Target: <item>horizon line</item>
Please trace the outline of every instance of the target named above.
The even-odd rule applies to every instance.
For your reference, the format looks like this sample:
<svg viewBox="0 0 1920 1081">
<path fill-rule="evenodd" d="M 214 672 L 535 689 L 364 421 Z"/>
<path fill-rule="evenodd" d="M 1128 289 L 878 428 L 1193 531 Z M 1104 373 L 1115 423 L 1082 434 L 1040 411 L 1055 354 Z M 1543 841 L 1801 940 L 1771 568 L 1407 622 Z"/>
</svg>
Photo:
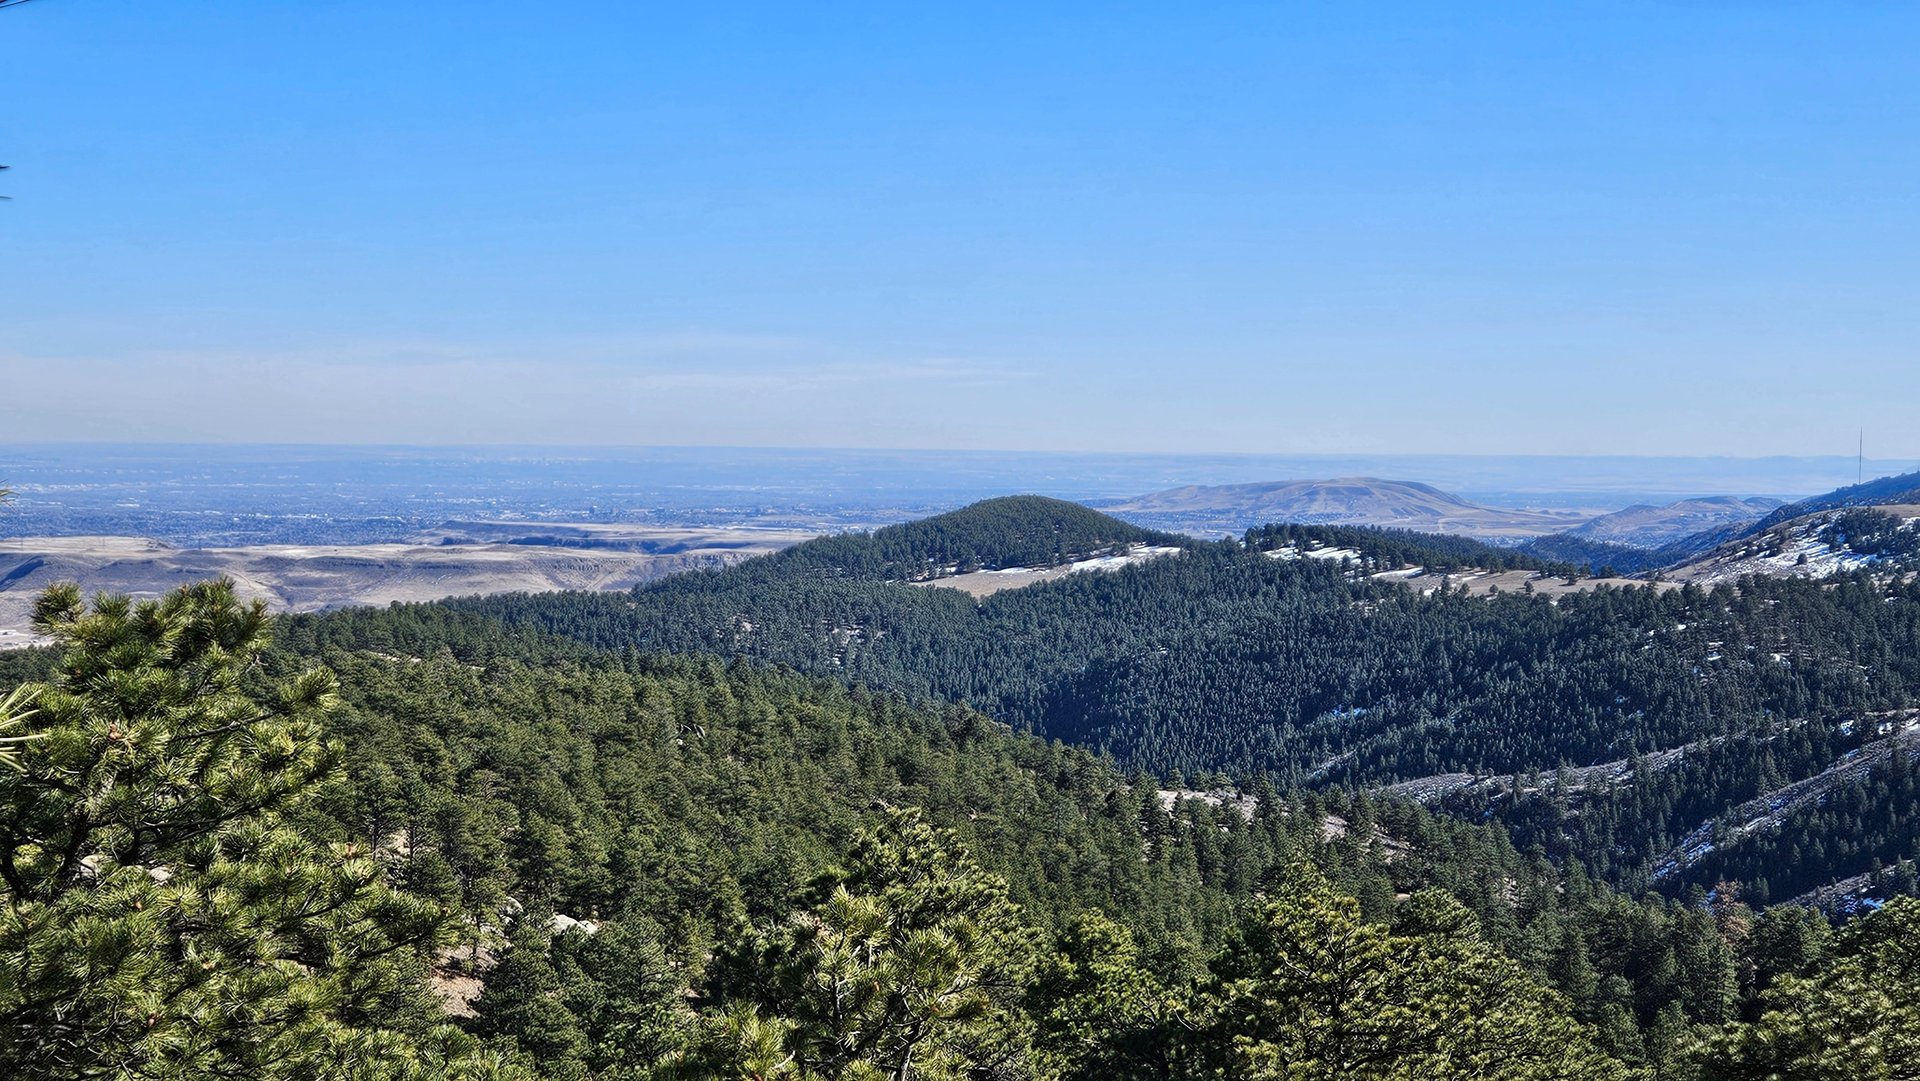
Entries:
<svg viewBox="0 0 1920 1081">
<path fill-rule="evenodd" d="M 1120 458 L 1275 458 L 1332 459 L 1447 458 L 1494 460 L 1537 459 L 1593 460 L 1598 459 L 1754 462 L 1848 460 L 1885 463 L 1920 463 L 1920 457 L 1864 458 L 1856 453 L 1810 454 L 1782 453 L 1761 455 L 1606 452 L 1517 452 L 1508 454 L 1441 450 L 1351 451 L 1147 450 L 1138 451 L 1099 449 L 925 447 L 873 447 L 822 445 L 691 443 L 446 442 L 426 443 L 354 441 L 328 442 L 292 442 L 241 440 L 73 440 L 0 440 L 0 450 L 36 448 L 187 448 L 324 450 L 393 450 L 698 451 L 860 454 L 929 454 L 999 456 L 1066 456 Z"/>
</svg>

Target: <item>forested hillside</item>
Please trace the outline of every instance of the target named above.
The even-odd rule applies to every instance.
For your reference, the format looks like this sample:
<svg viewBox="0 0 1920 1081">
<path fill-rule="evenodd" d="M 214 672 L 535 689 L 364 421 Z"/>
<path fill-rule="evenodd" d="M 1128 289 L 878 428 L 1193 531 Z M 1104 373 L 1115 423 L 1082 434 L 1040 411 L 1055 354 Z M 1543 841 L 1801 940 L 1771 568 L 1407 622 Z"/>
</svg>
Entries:
<svg viewBox="0 0 1920 1081">
<path fill-rule="evenodd" d="M 1579 566 L 1589 573 L 1602 574 L 1609 572 L 1633 574 L 1664 565 L 1661 555 L 1650 549 L 1587 537 L 1567 532 L 1532 539 L 1519 546 L 1518 551 L 1538 558 L 1562 562 Z"/>
<path fill-rule="evenodd" d="M 1779 507 L 1743 532 L 1743 536 L 1761 533 L 1782 523 L 1820 511 L 1874 505 L 1920 503 L 1920 473 L 1909 473 L 1879 478 L 1836 490 L 1824 495 Z"/>
<path fill-rule="evenodd" d="M 785 575 L 776 560 L 674 579 L 624 595 L 565 594 L 466 601 L 457 608 L 599 648 L 703 652 L 745 657 L 924 698 L 962 701 L 1024 729 L 1110 753 L 1134 769 L 1271 776 L 1282 784 L 1379 786 L 1437 775 L 1501 776 L 1619 763 L 1620 778 L 1552 793 L 1527 785 L 1491 806 L 1458 798 L 1447 805 L 1509 823 L 1523 844 L 1538 843 L 1626 889 L 1708 887 L 1723 873 L 1780 897 L 1916 856 L 1912 836 L 1893 823 L 1841 841 L 1805 815 L 1746 841 L 1821 853 L 1780 882 L 1761 883 L 1754 864 L 1726 857 L 1667 868 L 1669 849 L 1740 804 L 1820 773 L 1869 741 L 1885 715 L 1913 704 L 1920 689 L 1920 585 L 1862 575 L 1824 583 L 1760 578 L 1713 588 L 1604 588 L 1547 598 L 1517 590 L 1488 597 L 1412 591 L 1377 573 L 1408 564 L 1550 566 L 1458 539 L 1313 527 L 1272 527 L 1236 541 L 1193 546 L 1181 557 L 975 599 L 952 591 L 904 588 L 877 577 Z M 1307 549 L 1344 558 L 1273 558 Z"/>
<path fill-rule="evenodd" d="M 270 649 L 265 617 L 212 586 L 139 606 L 54 593 L 41 610 L 66 655 L 28 654 L 15 671 L 45 677 L 8 695 L 0 778 L 8 914 L 0 920 L 1 1061 L 27 1077 L 87 1077 L 103 1071 L 166 1076 L 576 1078 L 698 1077 L 1313 1078 L 1724 1078 L 1821 1050 L 1809 1037 L 1854 998 L 1878 995 L 1882 1013 L 1846 1019 L 1869 1052 L 1895 1058 L 1917 1005 L 1886 954 L 1920 915 L 1899 903 L 1835 944 L 1805 910 L 1627 899 L 1511 847 L 1499 832 L 1434 817 L 1405 801 L 1313 792 L 1177 790 L 957 706 L 937 707 L 744 663 L 600 653 L 427 606 L 293 620 Z M 106 929 L 124 948 L 75 953 Z"/>
<path fill-rule="evenodd" d="M 982 599 L 908 583 L 962 568 L 1052 564 L 1158 538 L 1046 500 L 1017 499 L 613 595 L 563 594 L 346 611 L 269 623 L 216 586 L 143 606 L 50 594 L 41 618 L 67 649 L 5 656 L 11 762 L 0 766 L 15 833 L 0 868 L 17 908 L 0 939 L 17 1025 L 0 1054 L 43 1077 L 120 1070 L 311 1077 L 331 1055 L 372 1055 L 392 1077 L 1248 1077 L 1446 1077 L 1494 1061 L 1497 1077 L 1745 1077 L 1752 1064 L 1817 1053 L 1757 1033 L 1818 1024 L 1850 994 L 1885 1000 L 1860 1038 L 1897 1060 L 1892 1024 L 1915 1005 L 1881 984 L 1892 933 L 1829 938 L 1825 916 L 1766 903 L 1810 898 L 1854 914 L 1915 890 L 1920 585 L 1876 577 L 1480 596 L 1400 585 L 1402 568 L 1519 570 L 1563 580 L 1572 569 L 1461 539 L 1347 528 L 1276 526 L 1108 573 L 1079 574 Z M 189 980 L 129 1028 L 156 956 L 195 957 L 233 979 Z M 61 960 L 129 903 L 131 949 L 71 970 Z M 75 833 L 67 802 L 114 796 Z M 1861 926 L 1920 923 L 1904 901 Z M 261 912 L 288 913 L 269 939 L 246 939 Z M 1848 511 L 1851 534 L 1880 538 L 1885 523 Z M 299 979 L 249 977 L 261 965 L 298 965 Z M 232 729 L 248 698 L 278 706 Z M 300 895 L 339 899 L 309 913 Z"/>
</svg>

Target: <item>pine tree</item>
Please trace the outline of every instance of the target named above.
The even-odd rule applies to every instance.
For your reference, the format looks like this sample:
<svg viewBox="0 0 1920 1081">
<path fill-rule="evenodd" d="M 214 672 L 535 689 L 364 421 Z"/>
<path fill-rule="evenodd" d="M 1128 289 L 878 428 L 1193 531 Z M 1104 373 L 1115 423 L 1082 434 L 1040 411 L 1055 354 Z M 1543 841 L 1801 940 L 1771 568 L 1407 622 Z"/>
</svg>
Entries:
<svg viewBox="0 0 1920 1081">
<path fill-rule="evenodd" d="M 1920 1077 L 1920 900 L 1897 898 L 1877 913 L 1847 926 L 1836 939 L 1833 955 L 1813 977 L 1784 976 L 1762 998 L 1767 1009 L 1754 1023 L 1728 1026 L 1699 1054 L 1707 1081 L 1744 1081 L 1788 1077 L 1800 1081 L 1851 1081 L 1862 1078 L 1906 1079 Z"/>
<path fill-rule="evenodd" d="M 0 1071 L 21 1077 L 234 1076 L 268 1079 L 511 1076 L 451 1028 L 434 1028 L 424 998 L 419 954 L 434 943 L 444 921 L 441 909 L 391 888 L 365 846 L 328 842 L 301 829 L 301 813 L 317 785 L 333 775 L 339 749 L 324 737 L 320 722 L 337 701 L 333 678 L 320 669 L 268 686 L 253 666 L 270 633 L 264 608 L 238 603 L 229 581 L 187 587 L 156 602 L 101 595 L 88 607 L 71 584 L 50 589 L 37 603 L 35 626 L 65 650 L 56 677 L 13 701 L 31 701 L 17 768 L 0 768 Z"/>
<path fill-rule="evenodd" d="M 1029 1026 L 1016 1003 L 1031 973 L 1031 936 L 999 877 L 987 873 L 914 810 L 891 811 L 856 844 L 852 868 L 824 902 L 788 922 L 769 943 L 763 964 L 771 978 L 764 1006 L 788 1031 L 788 1045 L 805 1072 L 834 1081 L 843 1078 L 959 1078 L 1021 1053 Z"/>
<path fill-rule="evenodd" d="M 1208 993 L 1212 1042 L 1228 1076 L 1293 1081 L 1371 1081 L 1441 1077 L 1471 1077 L 1517 1081 L 1622 1078 L 1629 1074 L 1594 1048 L 1588 1032 L 1564 1014 L 1564 999 L 1535 985 L 1520 967 L 1479 940 L 1472 916 L 1456 902 L 1431 890 L 1414 896 L 1399 931 L 1363 920 L 1357 900 L 1339 893 L 1315 868 L 1301 863 L 1290 870 L 1287 886 L 1216 963 L 1216 981 Z"/>
<path fill-rule="evenodd" d="M 1143 963 L 1131 932 L 1103 914 L 1089 911 L 1075 920 L 1040 964 L 1027 997 L 1027 1009 L 1037 1023 L 1036 1058 L 1044 1071 L 1065 1081 L 1171 1076 L 1178 1050 L 1174 1045 L 1181 1012 L 1178 994 L 1163 986 Z"/>
<path fill-rule="evenodd" d="M 474 1002 L 476 1030 L 487 1036 L 509 1037 L 541 1066 L 544 1076 L 560 1081 L 577 1081 L 587 1076 L 583 1059 L 588 1049 L 586 1036 L 564 1001 L 562 981 L 551 959 L 550 912 L 536 910 L 520 921 L 506 949 L 486 977 L 485 991 Z"/>
</svg>

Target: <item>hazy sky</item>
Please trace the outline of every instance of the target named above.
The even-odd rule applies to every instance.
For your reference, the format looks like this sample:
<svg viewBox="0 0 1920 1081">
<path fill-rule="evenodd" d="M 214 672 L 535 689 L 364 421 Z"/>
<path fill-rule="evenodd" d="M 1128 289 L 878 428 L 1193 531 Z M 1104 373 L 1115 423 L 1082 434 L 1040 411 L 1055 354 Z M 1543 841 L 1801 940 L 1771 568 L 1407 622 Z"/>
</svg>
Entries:
<svg viewBox="0 0 1920 1081">
<path fill-rule="evenodd" d="M 36 0 L 0 14 L 0 213 L 0 438 L 699 444 L 1230 451 L 1727 454 L 1846 453 L 1864 425 L 1871 455 L 1920 457 L 1920 5 L 1871 4 L 708 4 L 253 0 Z"/>
</svg>

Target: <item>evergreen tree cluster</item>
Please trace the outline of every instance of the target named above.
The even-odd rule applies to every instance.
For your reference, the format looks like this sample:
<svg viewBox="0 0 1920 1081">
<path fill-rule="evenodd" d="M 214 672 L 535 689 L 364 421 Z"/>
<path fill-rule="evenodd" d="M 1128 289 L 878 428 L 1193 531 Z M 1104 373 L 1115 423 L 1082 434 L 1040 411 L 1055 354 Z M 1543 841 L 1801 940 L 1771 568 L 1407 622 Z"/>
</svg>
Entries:
<svg viewBox="0 0 1920 1081">
<path fill-rule="evenodd" d="M 1003 726 L 983 714 L 736 661 L 598 653 L 471 618 L 404 608 L 295 622 L 277 646 L 265 614 L 213 583 L 148 603 L 50 592 L 39 617 L 61 648 L 32 662 L 45 680 L 9 687 L 4 727 L 16 760 L 1 764 L 0 1066 L 21 1077 L 500 1078 L 1729 1078 L 1836 1059 L 1819 1041 L 1834 1030 L 1887 1077 L 1911 1066 L 1910 904 L 1896 903 L 1833 934 L 1805 909 L 1750 910 L 1732 897 L 1631 900 L 1508 844 L 1503 833 L 1430 815 L 1412 804 L 1343 793 L 1232 788 L 1212 773 L 1166 782 Z"/>
<path fill-rule="evenodd" d="M 1767 856 L 1663 871 L 1671 850 L 1699 828 L 1768 793 L 1817 776 L 1866 744 L 1886 715 L 1911 707 L 1920 688 L 1920 583 L 1861 574 L 1822 582 L 1761 578 L 1707 588 L 1606 587 L 1551 597 L 1516 590 L 1484 598 L 1444 587 L 1426 596 L 1379 573 L 1413 564 L 1435 569 L 1495 561 L 1476 543 L 1365 530 L 1276 526 L 1113 573 L 1078 575 L 976 600 L 953 590 L 911 588 L 878 576 L 787 574 L 777 556 L 720 572 L 680 576 L 623 595 L 561 594 L 471 599 L 457 610 L 499 619 L 520 634 L 569 639 L 586 648 L 734 655 L 928 700 L 962 701 L 1020 728 L 1111 754 L 1129 768 L 1273 777 L 1282 785 L 1378 786 L 1453 774 L 1498 777 L 1616 763 L 1618 777 L 1489 804 L 1462 797 L 1446 806 L 1508 823 L 1522 846 L 1538 844 L 1623 888 L 1683 890 L 1724 873 L 1754 887 Z M 1837 844 L 1768 890 L 1778 896 L 1920 855 L 1892 824 Z M 1273 558 L 1274 552 L 1334 547 L 1357 553 L 1346 560 Z M 1804 815 L 1780 827 L 1785 835 L 1828 828 Z M 1761 854 L 1766 839 L 1742 842 Z"/>
<path fill-rule="evenodd" d="M 1571 533 L 1559 533 L 1531 539 L 1518 547 L 1520 551 L 1540 559 L 1579 566 L 1584 572 L 1604 576 L 1619 574 L 1637 574 L 1669 565 L 1679 560 L 1669 557 L 1665 549 L 1658 550 L 1586 537 Z M 1682 556 L 1698 549 L 1689 548 Z"/>
<path fill-rule="evenodd" d="M 228 583 L 188 587 L 156 603 L 107 596 L 87 607 L 72 586 L 55 587 L 39 601 L 35 622 L 64 646 L 51 683 L 19 685 L 8 697 L 7 728 L 20 741 L 14 761 L 0 764 L 0 1071 L 20 1078 L 207 1077 L 516 1078 L 504 1057 L 448 1023 L 425 994 L 425 960 L 443 931 L 442 912 L 431 901 L 402 889 L 362 839 L 311 828 L 307 821 L 320 786 L 337 772 L 341 746 L 325 733 L 325 717 L 340 701 L 332 674 L 310 666 L 271 682 L 249 678 L 271 630 L 263 606 L 237 604 Z"/>
<path fill-rule="evenodd" d="M 1901 517 L 1872 508 L 1853 508 L 1837 512 L 1822 524 L 1815 535 L 1832 549 L 1844 549 L 1894 565 L 1905 566 L 1920 562 L 1920 530 Z"/>
<path fill-rule="evenodd" d="M 1577 572 L 1574 562 L 1540 558 L 1523 547 L 1499 548 L 1467 537 L 1392 528 L 1279 523 L 1248 530 L 1243 538 L 1245 548 L 1269 553 L 1285 548 L 1308 551 L 1326 548 L 1361 551 L 1363 562 L 1376 570 L 1420 566 L 1429 571 L 1448 572 L 1472 568 L 1496 570 L 1531 570 L 1547 573 Z"/>
<path fill-rule="evenodd" d="M 1181 546 L 1190 543 L 1192 538 L 1142 529 L 1072 502 L 1036 496 L 1009 496 L 982 501 L 959 511 L 885 527 L 869 533 L 850 533 L 818 538 L 752 562 L 745 574 L 775 579 L 848 578 L 920 581 L 956 572 L 1013 567 L 1048 567 L 1138 543 Z"/>
</svg>

